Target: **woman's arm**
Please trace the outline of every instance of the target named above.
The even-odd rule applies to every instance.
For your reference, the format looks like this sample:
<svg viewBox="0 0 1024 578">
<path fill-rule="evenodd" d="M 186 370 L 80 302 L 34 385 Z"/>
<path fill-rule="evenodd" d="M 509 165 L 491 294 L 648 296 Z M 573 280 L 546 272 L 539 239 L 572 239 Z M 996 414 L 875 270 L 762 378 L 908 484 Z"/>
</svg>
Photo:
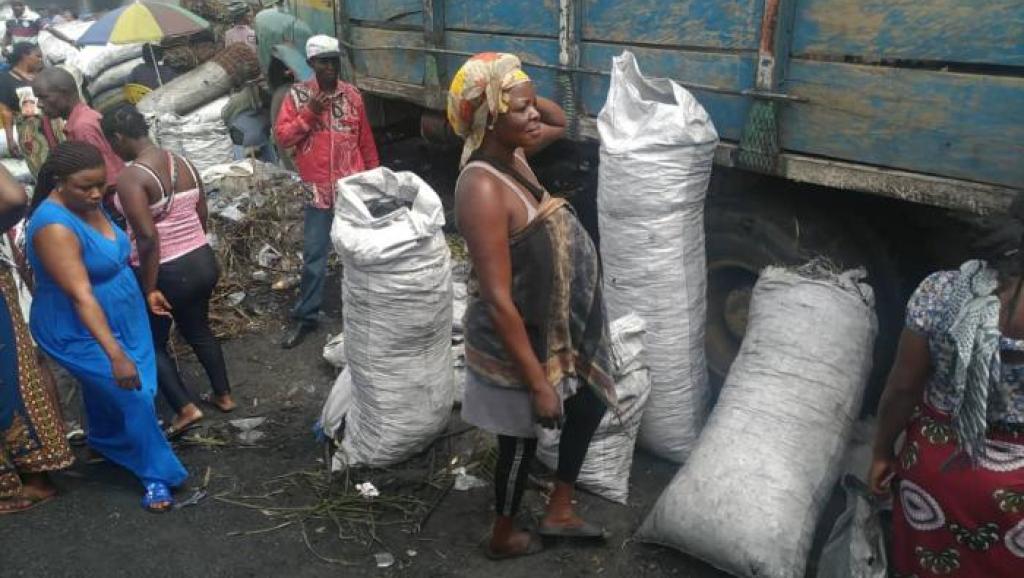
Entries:
<svg viewBox="0 0 1024 578">
<path fill-rule="evenodd" d="M 199 194 L 197 204 L 197 211 L 204 234 L 208 232 L 208 221 L 209 213 L 206 194 L 204 185 L 198 171 L 191 161 L 182 157 L 182 160 L 188 165 L 195 180 L 194 186 L 198 189 Z"/>
<path fill-rule="evenodd" d="M 24 215 L 28 205 L 28 199 L 25 189 L 9 172 L 6 168 L 0 165 L 0 232 L 5 232 L 18 223 Z"/>
<path fill-rule="evenodd" d="M 140 170 L 130 167 L 121 172 L 117 182 L 117 194 L 122 210 L 130 225 L 140 259 L 140 276 L 144 293 L 147 294 L 156 289 L 157 275 L 159 267 L 159 235 L 150 210 L 150 195 L 143 183 L 152 179 L 140 177 Z"/>
<path fill-rule="evenodd" d="M 128 166 L 118 177 L 117 192 L 122 211 L 130 225 L 140 260 L 139 275 L 143 292 L 149 309 L 156 315 L 170 316 L 171 306 L 162 293 L 156 288 L 160 261 L 160 245 L 159 234 L 150 209 L 150 192 L 143 183 L 153 182 L 149 175 L 140 180 L 138 170 Z"/>
<path fill-rule="evenodd" d="M 537 418 L 548 422 L 558 419 L 561 413 L 560 401 L 529 341 L 524 322 L 511 296 L 511 261 L 508 243 L 508 216 L 501 192 L 494 180 L 479 174 L 475 178 L 467 178 L 457 193 L 456 214 L 458 228 L 466 241 L 478 280 L 481 300 L 486 303 L 496 331 L 530 391 Z"/>
<path fill-rule="evenodd" d="M 540 121 L 542 125 L 542 136 L 537 144 L 523 150 L 527 156 L 531 156 L 563 137 L 567 126 L 567 118 L 562 108 L 552 100 L 538 96 L 536 100 L 536 107 L 541 116 Z"/>
<path fill-rule="evenodd" d="M 909 329 L 905 329 L 901 336 L 894 364 L 889 376 L 880 404 L 878 416 L 878 426 L 873 447 L 873 462 L 869 478 L 869 483 L 872 491 L 882 495 L 888 491 L 889 481 L 893 472 L 892 465 L 895 459 L 894 446 L 899 435 L 904 431 L 916 406 L 921 403 L 931 364 L 927 338 Z"/>
<path fill-rule="evenodd" d="M 81 257 L 81 249 L 77 238 L 72 231 L 61 225 L 53 224 L 42 227 L 31 240 L 44 269 L 71 300 L 79 318 L 107 355 L 111 362 L 115 378 L 119 386 L 126 389 L 139 389 L 139 378 L 134 364 L 125 354 L 110 328 L 104 312 L 93 294 L 87 272 Z"/>
<path fill-rule="evenodd" d="M 16 158 L 20 158 L 20 148 L 14 136 L 14 116 L 13 112 L 6 104 L 0 103 L 0 121 L 2 121 L 8 149 L 10 156 Z"/>
</svg>

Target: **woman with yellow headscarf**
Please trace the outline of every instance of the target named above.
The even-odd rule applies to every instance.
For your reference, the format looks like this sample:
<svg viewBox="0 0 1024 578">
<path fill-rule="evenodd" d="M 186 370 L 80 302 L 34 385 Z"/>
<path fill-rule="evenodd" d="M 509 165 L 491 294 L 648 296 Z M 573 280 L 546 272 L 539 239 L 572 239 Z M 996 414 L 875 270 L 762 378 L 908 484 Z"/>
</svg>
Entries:
<svg viewBox="0 0 1024 578">
<path fill-rule="evenodd" d="M 498 435 L 499 458 L 495 469 L 496 516 L 486 554 L 494 560 L 540 552 L 540 543 L 530 533 L 516 529 L 514 519 L 525 485 L 527 468 L 536 448 L 537 427 L 561 429 L 557 480 L 538 533 L 545 536 L 599 538 L 604 531 L 578 517 L 572 506 L 574 486 L 592 437 L 608 406 L 615 408 L 614 384 L 611 378 L 609 340 L 597 251 L 566 202 L 545 192 L 525 158 L 561 137 L 567 124 L 564 113 L 555 102 L 539 97 L 516 56 L 487 52 L 469 59 L 454 77 L 448 96 L 448 118 L 456 133 L 465 139 L 460 177 L 456 187 L 456 221 L 470 252 L 472 271 L 465 323 L 467 379 L 461 415 L 465 421 Z"/>
</svg>

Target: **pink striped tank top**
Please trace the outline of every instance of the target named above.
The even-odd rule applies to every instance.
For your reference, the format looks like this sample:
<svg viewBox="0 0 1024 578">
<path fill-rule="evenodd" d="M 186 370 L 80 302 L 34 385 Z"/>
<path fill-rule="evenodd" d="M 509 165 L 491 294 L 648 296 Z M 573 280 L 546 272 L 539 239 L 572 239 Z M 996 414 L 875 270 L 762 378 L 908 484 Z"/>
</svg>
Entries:
<svg viewBox="0 0 1024 578">
<path fill-rule="evenodd" d="M 206 245 L 208 242 L 199 217 L 198 206 L 200 199 L 199 178 L 191 164 L 184 161 L 197 186 L 185 191 L 173 192 L 177 185 L 177 170 L 176 155 L 167 151 L 169 165 L 171 169 L 171 186 L 172 192 L 168 195 L 163 183 L 154 170 L 142 163 L 134 163 L 130 166 L 138 167 L 148 173 L 158 184 L 162 198 L 149 206 L 159 237 L 159 252 L 161 264 L 178 258 Z M 140 264 L 135 235 L 129 224 L 129 233 L 132 243 L 131 264 L 136 267 Z M 119 198 L 116 203 L 119 210 L 123 211 Z"/>
</svg>

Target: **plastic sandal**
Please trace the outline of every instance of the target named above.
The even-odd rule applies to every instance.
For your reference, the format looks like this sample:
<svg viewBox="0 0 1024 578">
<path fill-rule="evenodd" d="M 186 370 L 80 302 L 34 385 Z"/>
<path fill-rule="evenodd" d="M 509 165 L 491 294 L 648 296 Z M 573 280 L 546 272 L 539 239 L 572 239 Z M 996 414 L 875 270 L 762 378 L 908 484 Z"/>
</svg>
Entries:
<svg viewBox="0 0 1024 578">
<path fill-rule="evenodd" d="M 142 507 L 150 513 L 165 513 L 173 507 L 174 501 L 169 488 L 166 484 L 159 482 L 149 482 L 145 486 L 146 491 L 142 499 Z M 156 504 L 167 504 L 163 506 L 156 506 Z"/>
</svg>

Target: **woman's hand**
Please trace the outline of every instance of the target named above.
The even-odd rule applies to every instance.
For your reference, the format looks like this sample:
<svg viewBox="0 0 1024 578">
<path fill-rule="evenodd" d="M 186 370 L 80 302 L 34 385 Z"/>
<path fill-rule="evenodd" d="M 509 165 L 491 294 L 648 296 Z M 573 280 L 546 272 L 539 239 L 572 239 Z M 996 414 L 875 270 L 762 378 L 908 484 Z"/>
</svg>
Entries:
<svg viewBox="0 0 1024 578">
<path fill-rule="evenodd" d="M 889 494 L 891 490 L 891 483 L 895 474 L 895 458 L 888 456 L 875 456 L 872 461 L 868 474 L 868 483 L 870 491 L 877 496 L 885 496 Z"/>
<path fill-rule="evenodd" d="M 151 312 L 155 315 L 159 316 L 170 317 L 171 315 L 172 306 L 161 291 L 154 289 L 147 294 L 147 303 Z"/>
<path fill-rule="evenodd" d="M 111 359 L 113 375 L 118 386 L 127 390 L 137 390 L 141 389 L 140 381 L 137 369 L 134 363 L 122 352 Z"/>
<path fill-rule="evenodd" d="M 531 401 L 536 421 L 543 427 L 547 429 L 559 429 L 562 422 L 562 407 L 561 400 L 555 389 L 546 383 L 538 387 L 531 388 Z"/>
</svg>

